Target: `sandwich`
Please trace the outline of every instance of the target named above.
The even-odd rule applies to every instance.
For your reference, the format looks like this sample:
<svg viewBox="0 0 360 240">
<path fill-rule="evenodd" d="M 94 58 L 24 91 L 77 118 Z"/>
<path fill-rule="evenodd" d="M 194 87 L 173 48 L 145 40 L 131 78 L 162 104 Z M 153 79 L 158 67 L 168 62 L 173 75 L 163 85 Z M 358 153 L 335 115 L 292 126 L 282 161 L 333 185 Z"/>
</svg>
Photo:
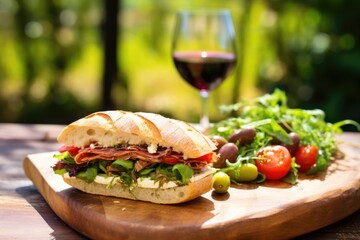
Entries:
<svg viewBox="0 0 360 240">
<path fill-rule="evenodd" d="M 208 165 L 216 160 L 217 156 L 214 152 L 217 148 L 211 140 L 189 124 L 181 121 L 164 117 L 158 114 L 141 112 L 134 113 L 125 111 L 105 111 L 94 113 L 76 121 L 65 127 L 56 139 L 63 145 L 59 149 L 59 153 L 53 156 L 59 161 L 52 167 L 56 174 L 62 175 L 64 181 L 73 187 L 87 193 L 152 202 L 162 204 L 175 204 L 192 200 L 212 189 L 212 170 Z"/>
</svg>

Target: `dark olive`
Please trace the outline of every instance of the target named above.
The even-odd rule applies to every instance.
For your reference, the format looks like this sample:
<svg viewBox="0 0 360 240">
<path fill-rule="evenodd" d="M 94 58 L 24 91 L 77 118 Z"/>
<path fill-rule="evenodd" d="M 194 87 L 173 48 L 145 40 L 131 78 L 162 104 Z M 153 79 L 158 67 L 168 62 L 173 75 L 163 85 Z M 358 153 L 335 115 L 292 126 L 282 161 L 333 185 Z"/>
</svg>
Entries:
<svg viewBox="0 0 360 240">
<path fill-rule="evenodd" d="M 281 145 L 287 148 L 289 151 L 291 155 L 291 157 L 292 155 L 293 157 L 296 152 L 299 146 L 300 142 L 300 138 L 296 133 L 292 132 L 291 131 L 288 135 L 291 139 L 293 143 L 294 144 L 289 145 L 289 144 L 282 143 Z"/>
<path fill-rule="evenodd" d="M 224 145 L 229 142 L 223 137 L 219 136 L 216 135 L 216 136 L 211 137 L 212 142 L 213 141 L 217 148 L 217 151 Z"/>
<path fill-rule="evenodd" d="M 231 136 L 230 135 L 229 142 L 238 143 L 239 146 L 243 146 L 247 144 L 249 144 L 253 142 L 256 135 L 256 130 L 253 128 L 245 128 L 243 129 L 235 131 Z"/>
<path fill-rule="evenodd" d="M 222 168 L 226 167 L 226 160 L 227 160 L 232 163 L 235 162 L 238 155 L 238 147 L 233 143 L 227 143 L 221 147 L 218 152 L 219 156 L 218 160 L 217 161 L 213 163 L 213 166 L 217 168 Z"/>
</svg>

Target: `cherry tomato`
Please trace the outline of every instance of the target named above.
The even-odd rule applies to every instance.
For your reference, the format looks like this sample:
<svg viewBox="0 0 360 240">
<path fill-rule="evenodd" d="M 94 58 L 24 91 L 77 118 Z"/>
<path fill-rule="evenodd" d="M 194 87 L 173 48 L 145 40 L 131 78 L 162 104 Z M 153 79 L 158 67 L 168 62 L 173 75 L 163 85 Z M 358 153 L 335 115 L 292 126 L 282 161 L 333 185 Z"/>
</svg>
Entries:
<svg viewBox="0 0 360 240">
<path fill-rule="evenodd" d="M 317 161 L 318 152 L 318 148 L 316 146 L 312 145 L 305 145 L 303 146 L 299 146 L 295 154 L 295 158 L 296 158 L 295 162 L 300 165 L 299 171 L 304 172 L 306 172 L 312 168 L 313 166 Z"/>
<path fill-rule="evenodd" d="M 179 159 L 174 157 L 168 156 L 166 157 L 164 157 L 162 161 L 163 162 L 167 164 L 174 165 L 178 163 L 179 163 Z"/>
<path fill-rule="evenodd" d="M 81 148 L 76 147 L 63 145 L 64 146 L 62 146 L 57 150 L 61 153 L 68 151 L 69 152 L 71 156 L 76 156 L 78 153 L 80 149 Z"/>
<path fill-rule="evenodd" d="M 285 147 L 278 145 L 269 146 L 265 147 L 258 152 L 257 157 L 260 159 L 256 159 L 255 162 L 259 172 L 264 174 L 267 179 L 274 180 L 278 180 L 286 176 L 290 170 L 291 166 L 291 156 L 289 151 Z"/>
</svg>

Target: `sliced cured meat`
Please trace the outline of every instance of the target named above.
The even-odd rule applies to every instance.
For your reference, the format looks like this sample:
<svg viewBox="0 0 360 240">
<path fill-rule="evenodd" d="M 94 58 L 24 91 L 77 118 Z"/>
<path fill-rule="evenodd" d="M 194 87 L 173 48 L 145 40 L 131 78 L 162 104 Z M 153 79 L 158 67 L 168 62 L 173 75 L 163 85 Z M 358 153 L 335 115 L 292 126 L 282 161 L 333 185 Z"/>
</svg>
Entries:
<svg viewBox="0 0 360 240">
<path fill-rule="evenodd" d="M 166 157 L 170 157 L 178 159 L 178 162 L 185 164 L 194 169 L 200 169 L 206 165 L 205 161 L 198 159 L 187 159 L 185 160 L 182 154 L 173 151 L 169 148 L 161 148 L 155 153 L 149 153 L 146 147 L 134 145 L 135 146 L 128 146 L 112 148 L 97 148 L 99 147 L 92 148 L 88 147 L 80 150 L 78 154 L 75 157 L 75 162 L 78 164 L 89 162 L 96 160 L 107 160 L 112 161 L 117 159 L 132 160 L 137 161 L 135 164 L 137 172 L 149 165 L 155 163 L 160 163 Z"/>
<path fill-rule="evenodd" d="M 170 154 L 173 155 L 177 155 L 179 158 L 182 157 L 180 154 L 175 154 L 169 149 L 165 149 L 158 151 L 155 153 L 149 153 L 146 148 L 138 146 L 127 146 L 129 147 L 113 148 L 86 148 L 79 151 L 75 158 L 75 163 L 79 164 L 99 159 L 106 160 L 115 160 L 120 158 L 126 160 L 130 159 L 137 160 L 151 161 L 153 163 L 157 162 L 161 162 L 162 157 Z"/>
</svg>

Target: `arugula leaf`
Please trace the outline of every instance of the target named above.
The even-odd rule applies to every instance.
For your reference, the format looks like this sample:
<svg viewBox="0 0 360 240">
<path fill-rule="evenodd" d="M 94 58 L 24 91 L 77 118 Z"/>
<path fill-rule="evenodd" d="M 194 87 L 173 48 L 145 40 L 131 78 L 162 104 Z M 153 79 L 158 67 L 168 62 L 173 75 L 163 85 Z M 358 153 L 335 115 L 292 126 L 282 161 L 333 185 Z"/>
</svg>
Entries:
<svg viewBox="0 0 360 240">
<path fill-rule="evenodd" d="M 98 168 L 94 165 L 89 167 L 85 170 L 80 172 L 75 176 L 78 178 L 85 181 L 85 182 L 90 183 L 94 181 L 98 172 Z"/>
<path fill-rule="evenodd" d="M 132 178 L 130 173 L 122 173 L 120 176 L 120 182 L 121 184 L 125 184 L 127 186 L 131 186 L 133 182 Z"/>
<path fill-rule="evenodd" d="M 194 174 L 194 170 L 189 167 L 183 164 L 176 164 L 172 167 L 172 171 L 181 177 L 179 178 L 178 178 L 181 182 L 183 184 L 187 184 L 190 180 L 190 179 Z"/>
<path fill-rule="evenodd" d="M 295 162 L 295 158 L 292 158 L 291 163 L 291 168 L 289 172 L 285 177 L 281 179 L 282 181 L 291 184 L 296 184 L 298 177 L 298 169 L 300 166 Z"/>
<path fill-rule="evenodd" d="M 264 120 L 260 120 L 249 123 L 242 126 L 242 128 L 249 128 L 253 127 L 254 128 L 259 129 L 263 132 L 265 132 L 271 136 L 273 136 L 282 142 L 286 143 L 287 144 L 292 144 L 292 141 L 285 130 L 273 119 L 262 119 Z"/>
<path fill-rule="evenodd" d="M 146 168 L 142 170 L 141 170 L 139 174 L 141 175 L 139 176 L 146 176 L 150 174 L 151 172 L 155 171 L 156 168 L 152 167 L 153 168 Z"/>
<path fill-rule="evenodd" d="M 106 166 L 108 162 L 107 160 L 100 160 L 99 163 L 99 169 L 105 173 L 107 173 Z"/>
<path fill-rule="evenodd" d="M 119 168 L 123 168 L 127 170 L 130 170 L 134 168 L 134 162 L 130 160 L 118 159 L 114 161 L 111 165 L 112 167 Z"/>
<path fill-rule="evenodd" d="M 53 157 L 68 164 L 72 165 L 76 164 L 74 159 L 68 151 L 58 154 L 54 154 Z"/>
<path fill-rule="evenodd" d="M 61 168 L 63 169 L 54 169 L 54 173 L 57 174 L 62 175 L 68 172 L 65 168 Z"/>
<path fill-rule="evenodd" d="M 261 183 L 265 181 L 266 180 L 266 176 L 264 174 L 260 173 L 258 173 L 258 175 L 256 179 L 251 182 L 254 183 Z"/>
<path fill-rule="evenodd" d="M 352 125 L 356 127 L 358 132 L 359 130 L 360 132 L 360 124 L 355 121 L 351 120 L 344 120 L 340 121 L 332 125 L 332 127 L 331 127 L 333 131 L 341 133 L 342 132 L 341 127 L 345 125 Z"/>
</svg>

